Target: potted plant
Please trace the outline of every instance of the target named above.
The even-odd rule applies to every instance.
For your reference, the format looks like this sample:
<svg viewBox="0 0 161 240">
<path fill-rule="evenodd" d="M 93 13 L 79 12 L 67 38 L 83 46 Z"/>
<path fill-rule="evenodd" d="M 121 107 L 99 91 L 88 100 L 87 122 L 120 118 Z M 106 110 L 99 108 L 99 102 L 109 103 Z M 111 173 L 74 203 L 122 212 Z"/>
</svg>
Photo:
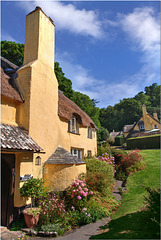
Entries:
<svg viewBox="0 0 161 240">
<path fill-rule="evenodd" d="M 20 189 L 20 195 L 23 197 L 30 197 L 31 199 L 31 208 L 27 208 L 24 210 L 23 211 L 24 216 L 27 227 L 31 228 L 35 227 L 38 223 L 39 219 L 40 209 L 39 207 L 34 207 L 33 209 L 33 203 L 35 206 L 35 201 L 40 198 L 40 197 L 45 195 L 47 192 L 44 186 L 44 182 L 42 179 L 30 178 L 30 179 L 26 181 L 22 187 Z"/>
</svg>

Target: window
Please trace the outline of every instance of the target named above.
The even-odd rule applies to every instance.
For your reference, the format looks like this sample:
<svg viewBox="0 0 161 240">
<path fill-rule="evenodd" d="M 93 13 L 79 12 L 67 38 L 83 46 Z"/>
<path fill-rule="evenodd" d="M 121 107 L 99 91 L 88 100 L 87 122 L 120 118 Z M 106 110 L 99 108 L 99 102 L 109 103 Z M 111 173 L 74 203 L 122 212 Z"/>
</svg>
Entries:
<svg viewBox="0 0 161 240">
<path fill-rule="evenodd" d="M 145 130 L 144 123 L 145 122 L 141 121 L 139 123 L 139 130 L 141 131 Z"/>
<path fill-rule="evenodd" d="M 93 128 L 87 127 L 87 137 L 92 139 L 93 138 L 95 137 L 95 129 Z"/>
<path fill-rule="evenodd" d="M 157 129 L 157 125 L 154 125 L 154 128 Z"/>
<path fill-rule="evenodd" d="M 69 120 L 68 125 L 68 131 L 72 133 L 76 133 L 79 134 L 79 126 L 77 120 L 73 115 L 71 120 Z"/>
<path fill-rule="evenodd" d="M 88 158 L 92 157 L 92 151 L 90 150 L 87 151 L 87 156 Z"/>
<path fill-rule="evenodd" d="M 76 149 L 71 149 L 71 154 L 74 156 L 79 157 L 77 158 L 82 159 L 82 150 Z"/>
</svg>

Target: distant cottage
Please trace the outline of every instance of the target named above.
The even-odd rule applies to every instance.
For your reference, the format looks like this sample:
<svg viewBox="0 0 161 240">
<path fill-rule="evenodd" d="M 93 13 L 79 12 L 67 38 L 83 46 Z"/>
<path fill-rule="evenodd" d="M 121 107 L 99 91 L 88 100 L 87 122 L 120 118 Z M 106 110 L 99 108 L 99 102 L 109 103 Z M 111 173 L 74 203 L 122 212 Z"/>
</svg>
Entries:
<svg viewBox="0 0 161 240">
<path fill-rule="evenodd" d="M 51 190 L 63 190 L 67 187 L 82 173 L 86 173 L 86 165 L 83 161 L 84 156 L 97 154 L 97 138 L 96 133 L 97 127 L 88 115 L 78 107 L 75 103 L 70 100 L 60 91 L 58 91 L 58 83 L 54 71 L 54 49 L 55 45 L 54 36 L 54 25 L 51 19 L 38 7 L 34 11 L 28 14 L 26 18 L 26 32 L 25 41 L 24 60 L 23 64 L 19 69 L 16 65 L 1 57 L 1 140 L 1 149 L 2 153 L 1 158 L 2 193 L 1 224 L 7 226 L 10 224 L 16 214 L 18 214 L 26 203 L 20 196 L 19 189 L 28 178 L 33 177 L 39 178 L 44 177 Z"/>
<path fill-rule="evenodd" d="M 143 104 L 142 107 L 142 115 L 138 122 L 137 120 L 134 124 L 129 125 L 125 125 L 123 129 L 124 137 L 126 138 L 133 137 L 146 136 L 160 133 L 160 123 L 158 119 L 157 112 L 155 111 L 152 116 L 147 112 L 145 104 Z"/>
</svg>

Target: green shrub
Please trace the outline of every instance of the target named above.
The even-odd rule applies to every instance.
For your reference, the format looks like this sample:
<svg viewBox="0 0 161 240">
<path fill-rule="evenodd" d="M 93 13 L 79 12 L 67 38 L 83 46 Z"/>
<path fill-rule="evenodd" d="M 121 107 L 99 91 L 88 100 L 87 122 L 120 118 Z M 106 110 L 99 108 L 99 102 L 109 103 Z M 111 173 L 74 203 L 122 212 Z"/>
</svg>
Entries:
<svg viewBox="0 0 161 240">
<path fill-rule="evenodd" d="M 121 156 L 120 160 L 117 162 L 116 166 L 116 178 L 121 180 L 125 180 L 129 174 L 140 170 L 144 168 L 145 168 L 145 163 L 141 154 L 139 154 L 139 150 L 134 150 L 129 152 L 125 155 Z"/>
<path fill-rule="evenodd" d="M 159 188 L 153 189 L 149 187 L 144 188 L 146 189 L 149 194 L 148 193 L 148 197 L 144 197 L 146 205 L 147 211 L 149 218 L 150 227 L 152 228 L 154 233 L 156 234 L 156 238 L 159 239 L 161 223 L 160 225 L 160 190 Z"/>
<path fill-rule="evenodd" d="M 101 156 L 102 154 L 106 153 L 110 154 L 110 147 L 109 143 L 105 142 L 107 143 L 102 144 L 98 144 L 97 149 L 97 156 Z"/>
<path fill-rule="evenodd" d="M 143 137 L 131 138 L 127 139 L 127 149 L 137 149 L 135 148 L 140 149 L 159 149 L 160 147 L 160 137 L 161 135 L 159 134 L 157 134 L 155 135 Z"/>
<path fill-rule="evenodd" d="M 117 149 L 111 148 L 111 153 L 112 155 L 115 159 L 115 161 L 116 165 L 118 161 L 119 162 L 122 156 L 125 156 L 127 154 L 126 151 Z"/>
<path fill-rule="evenodd" d="M 122 136 L 116 136 L 115 139 L 114 145 L 117 146 L 122 146 L 124 143 L 124 137 Z"/>
<path fill-rule="evenodd" d="M 42 225 L 40 230 L 46 233 L 51 232 L 57 232 L 58 236 L 59 235 L 63 234 L 64 230 L 63 232 L 62 226 L 58 223 L 56 224 L 52 224 L 50 223 L 46 225 Z"/>
</svg>

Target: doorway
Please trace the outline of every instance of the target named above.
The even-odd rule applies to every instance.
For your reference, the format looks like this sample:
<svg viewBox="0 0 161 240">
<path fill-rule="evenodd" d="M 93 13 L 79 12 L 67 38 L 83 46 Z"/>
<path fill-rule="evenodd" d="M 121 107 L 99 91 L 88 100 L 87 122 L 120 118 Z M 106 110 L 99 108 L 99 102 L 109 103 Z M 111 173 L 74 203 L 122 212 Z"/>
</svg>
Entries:
<svg viewBox="0 0 161 240">
<path fill-rule="evenodd" d="M 14 194 L 15 170 L 15 155 L 13 154 L 3 154 L 2 152 L 1 157 L 1 225 L 6 226 L 8 227 L 13 220 L 14 198 Z"/>
</svg>

